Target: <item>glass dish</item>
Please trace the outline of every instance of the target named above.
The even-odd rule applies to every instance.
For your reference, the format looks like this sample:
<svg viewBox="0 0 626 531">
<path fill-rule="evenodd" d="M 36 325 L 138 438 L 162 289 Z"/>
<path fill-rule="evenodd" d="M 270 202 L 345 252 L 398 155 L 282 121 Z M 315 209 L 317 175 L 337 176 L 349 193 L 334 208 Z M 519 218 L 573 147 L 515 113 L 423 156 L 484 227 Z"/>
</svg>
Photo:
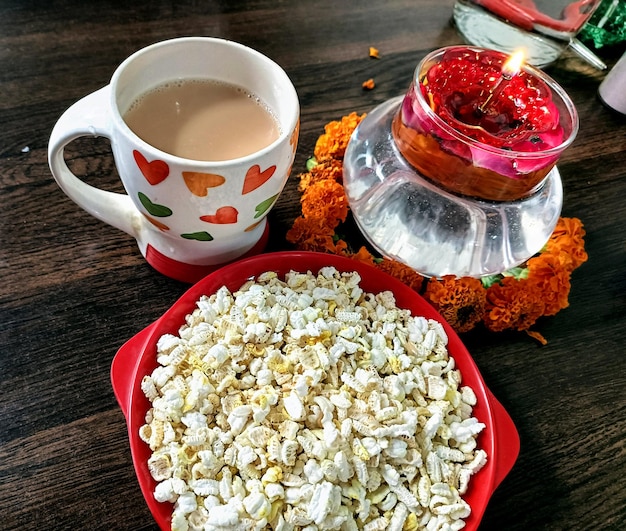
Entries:
<svg viewBox="0 0 626 531">
<path fill-rule="evenodd" d="M 447 275 L 479 277 L 503 272 L 524 262 L 545 245 L 559 218 L 563 197 L 561 180 L 556 164 L 563 151 L 573 142 L 578 130 L 578 116 L 572 101 L 558 84 L 538 69 L 525 65 L 515 81 L 523 78 L 531 84 L 529 102 L 535 92 L 543 93 L 539 109 L 552 111 L 551 122 L 544 129 L 526 130 L 524 124 L 506 131 L 503 139 L 482 127 L 498 127 L 502 117 L 517 125 L 516 110 L 514 85 L 501 84 L 493 101 L 503 108 L 479 116 L 463 116 L 464 122 L 451 114 L 446 121 L 432 107 L 437 104 L 430 99 L 426 80 L 431 69 L 439 67 L 444 59 L 448 61 L 476 56 L 475 61 L 491 61 L 485 85 L 467 85 L 457 111 L 471 113 L 476 98 L 485 103 L 507 56 L 499 52 L 473 47 L 445 47 L 427 55 L 419 64 L 405 96 L 391 99 L 378 106 L 361 121 L 350 139 L 343 161 L 343 183 L 353 216 L 363 235 L 382 255 L 404 263 L 425 276 L 440 277 Z M 461 91 L 452 91 L 448 97 L 456 98 Z"/>
</svg>

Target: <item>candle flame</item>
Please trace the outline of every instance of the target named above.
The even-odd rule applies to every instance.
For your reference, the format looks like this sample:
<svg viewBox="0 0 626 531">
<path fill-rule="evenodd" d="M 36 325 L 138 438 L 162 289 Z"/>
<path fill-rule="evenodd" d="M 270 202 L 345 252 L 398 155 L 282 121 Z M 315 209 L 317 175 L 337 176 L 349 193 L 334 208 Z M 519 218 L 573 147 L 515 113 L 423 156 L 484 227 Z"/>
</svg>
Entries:
<svg viewBox="0 0 626 531">
<path fill-rule="evenodd" d="M 523 64 L 525 59 L 523 50 L 517 50 L 507 59 L 503 65 L 502 70 L 502 76 L 507 79 L 510 79 L 519 73 Z"/>
</svg>

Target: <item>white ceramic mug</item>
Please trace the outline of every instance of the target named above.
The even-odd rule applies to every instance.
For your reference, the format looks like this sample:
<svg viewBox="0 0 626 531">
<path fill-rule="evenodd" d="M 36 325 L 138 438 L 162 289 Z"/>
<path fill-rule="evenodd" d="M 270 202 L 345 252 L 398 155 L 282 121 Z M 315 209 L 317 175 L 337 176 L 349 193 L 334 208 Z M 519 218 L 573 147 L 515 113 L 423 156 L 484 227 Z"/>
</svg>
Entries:
<svg viewBox="0 0 626 531">
<path fill-rule="evenodd" d="M 268 230 L 266 216 L 283 189 L 293 164 L 299 129 L 299 103 L 295 88 L 282 68 L 264 55 L 243 45 L 222 39 L 203 37 L 188 37 L 159 42 L 134 53 L 117 68 L 108 85 L 76 102 L 60 117 L 51 134 L 48 155 L 52 174 L 63 191 L 82 208 L 99 219 L 134 236 L 142 254 L 153 267 L 165 275 L 187 282 L 194 282 L 217 267 L 241 257 L 262 251 L 267 240 Z M 164 152 L 146 143 L 130 130 L 122 117 L 136 99 L 151 89 L 166 82 L 180 79 L 207 79 L 236 85 L 259 97 L 271 110 L 279 125 L 280 137 L 268 146 L 250 155 L 226 161 L 210 162 L 185 159 Z M 102 190 L 85 183 L 70 171 L 64 160 L 64 148 L 70 141 L 82 136 L 104 136 L 110 140 L 116 166 L 127 195 Z"/>
</svg>

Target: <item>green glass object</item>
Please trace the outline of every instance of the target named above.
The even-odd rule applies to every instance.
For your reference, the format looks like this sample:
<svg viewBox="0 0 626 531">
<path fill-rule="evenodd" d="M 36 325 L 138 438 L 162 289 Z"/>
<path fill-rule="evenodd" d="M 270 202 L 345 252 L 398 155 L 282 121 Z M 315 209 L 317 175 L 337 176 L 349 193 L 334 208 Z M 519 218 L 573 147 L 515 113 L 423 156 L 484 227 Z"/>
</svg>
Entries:
<svg viewBox="0 0 626 531">
<path fill-rule="evenodd" d="M 580 40 L 597 49 L 607 46 L 611 46 L 626 41 L 626 0 L 604 0 L 596 10 L 592 16 L 582 29 L 578 36 Z"/>
</svg>

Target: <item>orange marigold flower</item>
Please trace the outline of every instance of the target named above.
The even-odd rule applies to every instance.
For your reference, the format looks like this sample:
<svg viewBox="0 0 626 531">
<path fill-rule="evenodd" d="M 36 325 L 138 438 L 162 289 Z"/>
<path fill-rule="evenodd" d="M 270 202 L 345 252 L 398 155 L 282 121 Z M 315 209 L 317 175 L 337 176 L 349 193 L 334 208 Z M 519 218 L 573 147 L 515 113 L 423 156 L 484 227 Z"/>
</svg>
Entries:
<svg viewBox="0 0 626 531">
<path fill-rule="evenodd" d="M 365 246 L 362 246 L 357 253 L 354 253 L 350 255 L 351 258 L 356 260 L 370 265 L 374 265 L 374 257 Z"/>
<path fill-rule="evenodd" d="M 306 190 L 301 198 L 302 208 L 302 213 L 305 218 L 315 218 L 321 220 L 321 225 L 330 227 L 334 229 L 339 223 L 346 220 L 348 213 L 348 202 L 344 189 L 341 184 L 330 180 L 326 180 L 313 183 Z"/>
<path fill-rule="evenodd" d="M 371 90 L 375 88 L 375 83 L 373 78 L 370 78 L 362 83 L 362 87 L 367 90 Z"/>
<path fill-rule="evenodd" d="M 287 241 L 293 244 L 297 245 L 301 242 L 314 236 L 320 234 L 325 237 L 327 236 L 332 238 L 334 232 L 333 229 L 323 225 L 319 219 L 306 219 L 301 216 L 294 220 L 292 227 L 287 231 L 286 236 Z"/>
<path fill-rule="evenodd" d="M 334 241 L 334 233 L 332 229 L 320 225 L 318 219 L 306 219 L 302 217 L 297 217 L 293 225 L 286 235 L 286 239 L 300 249 L 307 251 L 324 252 L 336 254 L 345 254 L 347 249 L 347 245 L 345 241 L 341 240 Z"/>
<path fill-rule="evenodd" d="M 332 237 L 320 234 L 317 234 L 299 243 L 299 249 L 306 251 L 329 253 L 331 254 L 340 255 L 344 254 L 347 246 L 343 240 L 338 240 L 335 242 Z"/>
<path fill-rule="evenodd" d="M 568 299 L 571 286 L 570 276 L 571 276 L 570 270 L 563 263 L 561 254 L 557 255 L 546 252 L 527 261 L 527 265 L 529 272 L 527 280 L 538 288 L 542 293 L 543 299 L 545 302 L 545 315 L 553 315 L 570 305 Z"/>
<path fill-rule="evenodd" d="M 439 312 L 446 321 L 458 332 L 467 332 L 476 326 L 482 319 L 485 311 L 486 293 L 480 280 L 470 277 L 456 278 L 452 276 L 445 276 L 442 280 L 429 279 L 424 296 Z"/>
<path fill-rule="evenodd" d="M 583 263 L 587 261 L 588 257 L 584 247 L 584 238 L 585 232 L 581 221 L 577 218 L 560 218 L 549 240 L 546 245 L 546 251 L 553 254 L 559 255 L 561 261 L 570 272 L 578 267 Z"/>
<path fill-rule="evenodd" d="M 512 277 L 505 277 L 500 283 L 492 285 L 487 291 L 487 298 L 486 309 L 483 321 L 486 327 L 492 331 L 502 331 L 508 329 L 521 331 L 528 330 L 544 313 L 545 307 L 541 291 L 532 283 L 525 279 L 519 280 Z"/>
<path fill-rule="evenodd" d="M 373 47 L 369 47 L 369 55 L 371 58 L 375 58 L 378 59 L 379 57 L 379 51 L 377 48 Z"/>
<path fill-rule="evenodd" d="M 330 159 L 317 164 L 308 172 L 301 175 L 300 178 L 299 191 L 304 191 L 313 183 L 326 180 L 332 180 L 338 182 L 342 182 L 343 178 L 343 165 L 341 160 Z"/>
<path fill-rule="evenodd" d="M 386 259 L 384 259 L 376 265 L 379 269 L 398 279 L 416 291 L 420 292 L 424 279 L 424 278 L 411 268 L 397 261 Z"/>
<path fill-rule="evenodd" d="M 334 246 L 332 252 L 335 254 L 342 255 L 346 256 L 348 253 L 348 246 L 346 242 L 342 239 L 335 239 L 334 242 Z"/>
<path fill-rule="evenodd" d="M 365 114 L 359 115 L 355 112 L 343 117 L 340 121 L 332 121 L 325 126 L 325 133 L 319 137 L 316 143 L 314 151 L 314 156 L 319 162 L 329 158 L 343 158 L 349 140 L 354 130 L 360 122 L 365 116 Z"/>
<path fill-rule="evenodd" d="M 582 243 L 582 240 L 586 232 L 580 219 L 576 218 L 570 218 L 560 217 L 551 236 L 548 245 L 552 242 L 559 239 L 563 236 L 567 236 L 577 241 Z"/>
</svg>

